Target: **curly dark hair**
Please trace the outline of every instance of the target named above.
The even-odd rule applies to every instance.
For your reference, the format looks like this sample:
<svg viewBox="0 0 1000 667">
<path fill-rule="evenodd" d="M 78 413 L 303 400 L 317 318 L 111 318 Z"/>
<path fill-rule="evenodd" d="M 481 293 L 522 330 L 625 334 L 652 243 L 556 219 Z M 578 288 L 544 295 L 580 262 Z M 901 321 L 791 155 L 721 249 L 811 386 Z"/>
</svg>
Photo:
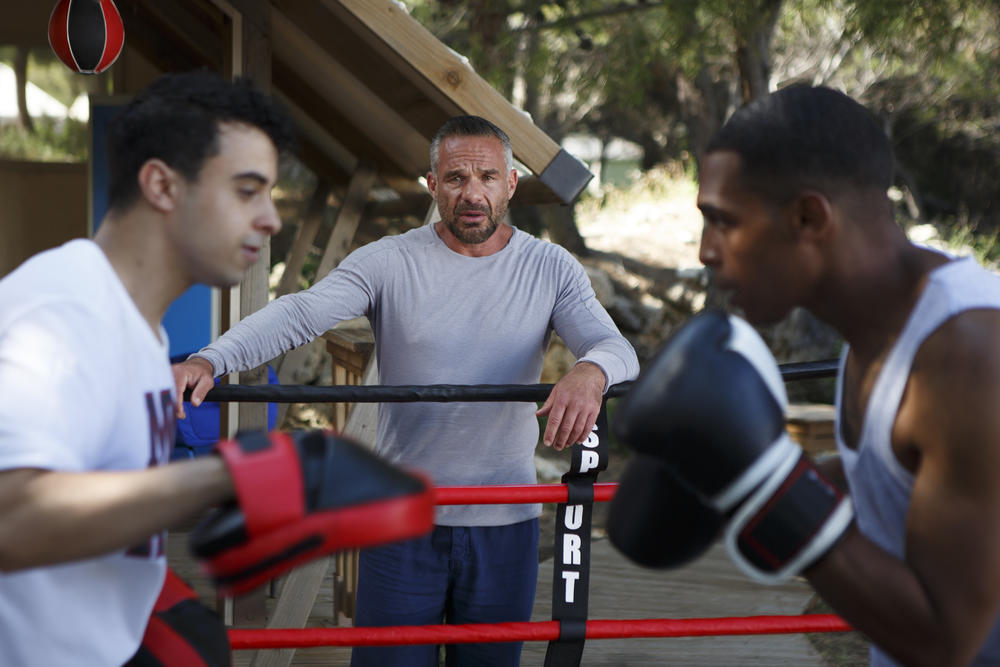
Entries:
<svg viewBox="0 0 1000 667">
<path fill-rule="evenodd" d="M 124 210 L 134 203 L 139 193 L 137 177 L 141 166 L 149 159 L 158 158 L 180 172 L 190 181 L 195 181 L 205 160 L 219 152 L 218 134 L 220 122 L 241 122 L 257 127 L 271 139 L 280 154 L 291 150 L 294 144 L 293 126 L 285 112 L 272 98 L 256 89 L 249 78 L 238 78 L 232 81 L 208 70 L 190 72 L 165 74 L 133 98 L 114 118 L 109 125 L 107 140 L 109 175 L 109 209 Z"/>
</svg>

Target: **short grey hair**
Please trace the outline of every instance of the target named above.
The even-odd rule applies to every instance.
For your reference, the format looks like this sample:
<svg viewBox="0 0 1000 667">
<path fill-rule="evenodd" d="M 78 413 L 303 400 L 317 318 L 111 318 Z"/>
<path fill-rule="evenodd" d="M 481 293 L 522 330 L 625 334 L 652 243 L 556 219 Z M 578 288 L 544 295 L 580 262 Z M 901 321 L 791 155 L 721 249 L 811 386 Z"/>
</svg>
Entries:
<svg viewBox="0 0 1000 667">
<path fill-rule="evenodd" d="M 436 173 L 439 158 L 440 146 L 444 139 L 456 136 L 465 136 L 474 137 L 478 136 L 493 137 L 499 139 L 503 146 L 505 155 L 505 165 L 508 173 L 513 167 L 513 160 L 511 143 L 507 134 L 493 123 L 479 116 L 467 115 L 453 117 L 446 121 L 433 136 L 430 146 L 430 167 L 432 172 Z"/>
</svg>

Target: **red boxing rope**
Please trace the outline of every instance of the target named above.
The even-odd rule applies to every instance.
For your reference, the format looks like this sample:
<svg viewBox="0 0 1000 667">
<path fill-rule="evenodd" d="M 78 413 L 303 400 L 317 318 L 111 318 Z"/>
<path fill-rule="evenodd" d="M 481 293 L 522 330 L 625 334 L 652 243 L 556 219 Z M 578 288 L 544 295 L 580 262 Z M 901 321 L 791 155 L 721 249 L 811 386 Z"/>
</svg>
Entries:
<svg viewBox="0 0 1000 667">
<path fill-rule="evenodd" d="M 434 502 L 438 505 L 488 504 L 560 503 L 568 503 L 568 489 L 566 484 L 527 484 L 521 485 L 466 486 L 434 487 L 433 492 Z M 594 488 L 594 501 L 599 502 L 607 502 L 612 499 L 618 487 L 618 483 L 595 483 Z"/>
<path fill-rule="evenodd" d="M 331 646 L 371 646 L 529 641 L 551 641 L 559 637 L 559 621 L 471 624 L 375 627 L 284 629 L 230 629 L 229 636 L 232 650 L 305 648 Z M 676 619 L 590 620 L 586 622 L 586 639 L 592 639 L 717 636 L 835 632 L 853 630 L 841 617 L 831 614 Z"/>
</svg>

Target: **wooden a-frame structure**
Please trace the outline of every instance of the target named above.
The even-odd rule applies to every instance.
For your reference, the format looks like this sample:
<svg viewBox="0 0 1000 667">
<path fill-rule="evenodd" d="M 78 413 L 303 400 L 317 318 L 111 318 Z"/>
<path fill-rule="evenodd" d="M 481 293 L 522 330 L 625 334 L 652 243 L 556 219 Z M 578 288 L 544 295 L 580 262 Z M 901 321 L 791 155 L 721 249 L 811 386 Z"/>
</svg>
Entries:
<svg viewBox="0 0 1000 667">
<path fill-rule="evenodd" d="M 120 58 L 104 76 L 112 77 L 114 93 L 128 95 L 142 89 L 161 72 L 208 68 L 228 75 L 247 74 L 286 105 L 297 127 L 300 160 L 317 175 L 319 186 L 304 207 L 297 236 L 286 257 L 286 277 L 278 291 L 291 292 L 317 228 L 330 191 L 343 192 L 335 225 L 323 254 L 319 275 L 336 265 L 348 251 L 363 216 L 394 212 L 428 216 L 432 199 L 418 179 L 428 171 L 430 136 L 450 115 L 475 113 L 492 121 L 509 133 L 516 159 L 532 174 L 520 180 L 512 205 L 573 202 L 593 176 L 581 162 L 567 153 L 519 110 L 474 72 L 465 58 L 449 49 L 412 18 L 398 0 L 115 0 L 125 25 L 125 47 Z M 0 45 L 47 49 L 47 22 L 55 2 L 13 2 L 0 25 Z M 221 295 L 220 331 L 267 303 L 269 255 L 265 255 L 239 286 Z M 223 414 L 230 430 L 263 428 L 267 423 L 263 405 L 247 404 Z M 240 384 L 267 382 L 264 368 L 239 375 Z M 240 620 L 253 622 L 256 611 L 250 603 Z M 287 664 L 291 652 L 279 652 L 273 664 Z M 310 592 L 299 584 L 298 593 Z"/>
</svg>

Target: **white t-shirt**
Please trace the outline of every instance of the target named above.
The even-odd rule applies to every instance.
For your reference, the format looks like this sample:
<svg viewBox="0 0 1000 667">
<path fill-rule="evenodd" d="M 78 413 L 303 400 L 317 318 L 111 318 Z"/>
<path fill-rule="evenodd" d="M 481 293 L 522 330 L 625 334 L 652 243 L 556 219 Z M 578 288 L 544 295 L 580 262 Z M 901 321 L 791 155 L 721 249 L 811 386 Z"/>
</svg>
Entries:
<svg viewBox="0 0 1000 667">
<path fill-rule="evenodd" d="M 101 250 L 90 240 L 76 240 L 33 257 L 0 282 L 0 469 L 37 468 L 74 472 L 142 469 L 167 462 L 174 437 L 174 390 L 165 332 L 161 328 L 158 339 L 141 315 Z M 36 665 L 120 665 L 136 652 L 165 575 L 165 532 L 136 547 L 92 559 L 0 575 L 0 665 Z"/>
</svg>

